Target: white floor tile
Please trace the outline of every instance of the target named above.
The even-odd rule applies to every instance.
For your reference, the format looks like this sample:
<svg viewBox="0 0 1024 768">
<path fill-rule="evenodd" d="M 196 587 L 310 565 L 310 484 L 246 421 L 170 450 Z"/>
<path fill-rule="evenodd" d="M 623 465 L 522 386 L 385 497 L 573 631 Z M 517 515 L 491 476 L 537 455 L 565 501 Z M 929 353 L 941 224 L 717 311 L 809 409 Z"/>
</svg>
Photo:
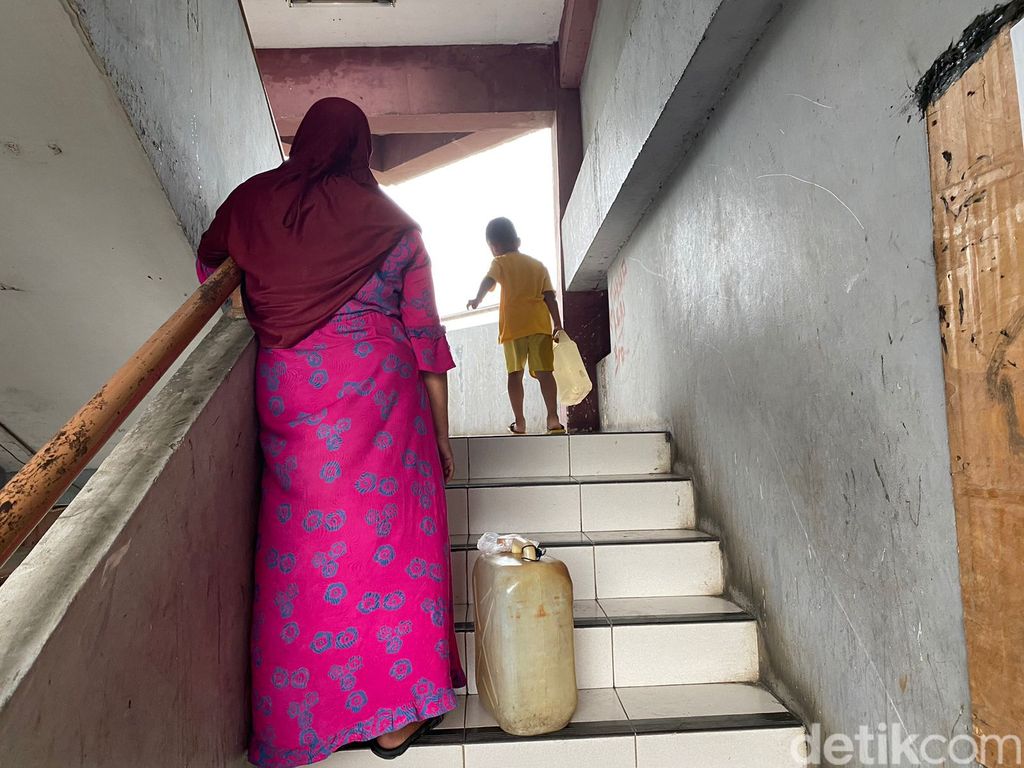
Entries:
<svg viewBox="0 0 1024 768">
<path fill-rule="evenodd" d="M 467 676 L 467 693 L 473 697 L 479 693 L 476 677 L 476 646 L 475 633 L 470 632 L 465 634 L 465 647 L 464 666 Z"/>
<path fill-rule="evenodd" d="M 786 708 L 768 691 L 756 685 L 733 683 L 720 684 L 664 686 L 644 688 L 623 688 L 618 690 L 619 697 L 629 717 L 634 720 L 776 713 L 786 712 Z"/>
<path fill-rule="evenodd" d="M 469 533 L 468 519 L 468 493 L 466 489 L 454 489 L 448 488 L 446 492 L 446 500 L 448 511 L 448 518 L 449 534 L 454 535 Z"/>
<path fill-rule="evenodd" d="M 452 447 L 453 457 L 455 461 L 455 474 L 452 480 L 467 480 L 470 476 L 469 459 L 468 442 L 468 438 L 452 438 L 450 442 Z"/>
<path fill-rule="evenodd" d="M 467 587 L 466 592 L 467 598 L 466 602 L 470 603 L 474 603 L 474 588 L 473 577 L 475 565 L 481 555 L 480 551 L 476 549 L 472 549 L 467 552 Z"/>
<path fill-rule="evenodd" d="M 469 438 L 469 458 L 471 478 L 523 478 L 569 475 L 569 445 L 567 437 L 528 436 L 520 437 Z"/>
<path fill-rule="evenodd" d="M 436 731 L 456 730 L 460 730 L 465 727 L 467 706 L 467 695 L 458 695 L 458 705 L 456 709 L 446 714 L 441 724 L 437 727 Z"/>
<path fill-rule="evenodd" d="M 469 662 L 467 652 L 466 633 L 462 632 L 456 632 L 456 640 L 463 669 L 466 673 L 467 677 L 467 686 L 456 690 L 459 695 L 464 696 L 468 693 L 468 680 L 470 676 L 469 669 Z"/>
<path fill-rule="evenodd" d="M 595 483 L 581 485 L 582 527 L 584 531 L 611 531 L 629 529 L 639 530 L 693 528 L 696 523 L 692 482 L 681 480 L 656 482 L 612 483 Z"/>
<path fill-rule="evenodd" d="M 615 674 L 614 678 L 616 687 L 651 686 L 724 682 L 754 682 L 759 676 L 756 624 L 752 621 L 692 624 L 625 626 L 613 628 L 613 639 Z"/>
<path fill-rule="evenodd" d="M 599 546 L 595 548 L 595 571 L 598 598 L 643 597 L 686 595 L 719 595 L 724 589 L 721 555 L 718 542 L 712 541 L 679 543 Z"/>
<path fill-rule="evenodd" d="M 613 688 L 598 688 L 596 689 L 582 689 L 578 691 L 578 704 L 576 712 L 571 720 L 575 723 L 619 721 L 628 719 L 616 692 Z"/>
<path fill-rule="evenodd" d="M 574 630 L 574 644 L 575 648 L 577 687 L 582 689 L 587 688 L 610 688 L 613 684 L 613 661 L 611 628 L 582 628 Z"/>
<path fill-rule="evenodd" d="M 746 731 L 720 731 L 659 735 L 641 735 L 637 737 L 637 768 L 804 768 L 807 760 L 801 756 L 800 742 L 803 738 L 803 730 L 799 728 L 780 728 Z"/>
<path fill-rule="evenodd" d="M 468 602 L 467 587 L 467 553 L 464 551 L 451 552 L 451 572 L 453 588 L 453 598 L 455 604 L 464 603 Z"/>
<path fill-rule="evenodd" d="M 444 745 L 442 746 L 415 746 L 404 755 L 392 761 L 390 765 L 411 768 L 464 768 L 463 745 Z M 380 768 L 382 760 L 371 753 L 368 748 L 337 753 L 317 765 L 325 768 Z"/>
<path fill-rule="evenodd" d="M 589 768 L 635 768 L 635 737 L 589 738 L 561 740 L 541 740 L 514 742 L 500 742 L 481 744 L 470 744 L 465 747 L 465 768 L 493 768 L 498 765 L 521 766 L 585 766 Z"/>
<path fill-rule="evenodd" d="M 497 727 L 497 722 L 493 716 L 487 711 L 482 698 L 477 695 L 472 695 L 467 698 L 466 717 L 466 728 L 471 729 L 488 728 Z"/>
<path fill-rule="evenodd" d="M 638 433 L 634 434 L 596 434 L 576 435 L 570 436 L 571 472 L 574 476 L 599 475 L 656 474 L 671 472 L 671 444 L 667 435 L 662 433 Z"/>
<path fill-rule="evenodd" d="M 596 597 L 594 553 L 595 548 L 591 546 L 583 546 L 579 547 L 550 548 L 545 551 L 547 555 L 563 562 L 568 568 L 573 584 L 573 590 L 574 600 L 591 600 Z"/>
<path fill-rule="evenodd" d="M 497 532 L 501 533 L 535 531 L 580 531 L 580 488 L 575 485 L 555 485 L 551 486 L 518 486 L 494 488 L 474 488 L 469 490 L 469 532 L 474 533 Z"/>
</svg>

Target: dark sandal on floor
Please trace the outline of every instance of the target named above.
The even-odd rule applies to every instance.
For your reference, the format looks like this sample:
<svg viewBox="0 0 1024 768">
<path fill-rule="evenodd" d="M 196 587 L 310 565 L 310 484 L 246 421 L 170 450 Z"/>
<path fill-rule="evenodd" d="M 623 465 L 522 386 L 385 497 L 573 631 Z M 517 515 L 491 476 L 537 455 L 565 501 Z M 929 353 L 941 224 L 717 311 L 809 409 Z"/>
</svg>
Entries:
<svg viewBox="0 0 1024 768">
<path fill-rule="evenodd" d="M 513 435 L 521 436 L 526 434 L 525 430 L 520 432 L 515 429 L 515 422 L 512 422 L 507 428 L 509 432 Z"/>
<path fill-rule="evenodd" d="M 402 756 L 405 752 L 422 738 L 426 734 L 440 725 L 444 718 L 444 715 L 431 718 L 422 722 L 418 729 L 401 744 L 394 748 L 388 749 L 380 746 L 379 742 L 375 739 L 370 742 L 370 749 L 373 754 L 381 759 L 392 760 Z"/>
</svg>

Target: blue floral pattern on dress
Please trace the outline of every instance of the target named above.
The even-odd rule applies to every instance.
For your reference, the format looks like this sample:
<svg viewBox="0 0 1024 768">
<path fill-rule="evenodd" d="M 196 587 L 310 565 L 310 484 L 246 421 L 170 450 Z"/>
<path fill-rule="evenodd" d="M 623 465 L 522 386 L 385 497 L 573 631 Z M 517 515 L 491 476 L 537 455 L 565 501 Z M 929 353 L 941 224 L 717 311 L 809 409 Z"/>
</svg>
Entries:
<svg viewBox="0 0 1024 768">
<path fill-rule="evenodd" d="M 337 749 L 452 710 L 456 704 L 455 689 L 466 682 L 456 648 L 451 603 L 449 547 L 444 489 L 428 397 L 420 371 L 444 372 L 454 366 L 434 305 L 428 258 L 417 233 L 404 238 L 352 300 L 302 342 L 290 349 L 260 348 L 257 363 L 256 399 L 265 466 L 258 536 L 252 629 L 252 739 L 248 756 L 261 768 L 295 768 L 325 759 Z"/>
</svg>

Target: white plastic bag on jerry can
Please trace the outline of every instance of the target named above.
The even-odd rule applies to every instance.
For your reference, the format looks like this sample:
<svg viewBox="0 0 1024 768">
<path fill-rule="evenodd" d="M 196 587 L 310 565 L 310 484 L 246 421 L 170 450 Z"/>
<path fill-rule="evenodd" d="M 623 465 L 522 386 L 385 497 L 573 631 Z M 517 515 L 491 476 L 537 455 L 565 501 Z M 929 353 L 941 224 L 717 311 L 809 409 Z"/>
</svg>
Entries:
<svg viewBox="0 0 1024 768">
<path fill-rule="evenodd" d="M 574 406 L 583 401 L 591 391 L 593 386 L 577 346 L 563 329 L 555 335 L 554 358 L 554 370 L 553 374 L 557 385 L 560 402 L 566 406 Z"/>
<path fill-rule="evenodd" d="M 544 555 L 536 543 L 519 536 L 501 536 L 488 532 L 477 543 L 481 553 L 474 567 L 473 578 L 475 605 L 476 679 L 481 701 L 505 732 L 518 736 L 532 736 L 559 731 L 567 725 L 575 712 L 578 702 L 573 635 L 573 589 L 568 570 L 562 562 Z"/>
</svg>

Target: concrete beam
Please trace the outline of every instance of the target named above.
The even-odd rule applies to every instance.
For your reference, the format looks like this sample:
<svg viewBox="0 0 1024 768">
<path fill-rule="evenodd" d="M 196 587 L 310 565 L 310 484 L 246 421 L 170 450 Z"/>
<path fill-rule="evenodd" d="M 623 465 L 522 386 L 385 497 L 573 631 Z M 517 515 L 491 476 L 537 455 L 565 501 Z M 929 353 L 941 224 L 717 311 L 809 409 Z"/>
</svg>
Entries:
<svg viewBox="0 0 1024 768">
<path fill-rule="evenodd" d="M 380 183 L 386 185 L 398 184 L 512 140 L 523 134 L 521 129 L 480 131 L 468 134 L 434 134 L 390 136 L 380 137 L 384 143 L 384 158 L 380 168 L 374 167 L 374 173 Z M 435 136 L 449 137 L 444 141 L 430 141 Z M 408 139 L 396 145 L 391 144 L 396 138 Z M 416 149 L 422 150 L 416 155 Z M 377 151 L 375 143 L 375 156 Z"/>
<path fill-rule="evenodd" d="M 394 134 L 373 136 L 373 152 L 370 165 L 374 171 L 387 172 L 445 146 L 468 135 L 464 133 L 433 133 L 429 134 Z"/>
<path fill-rule="evenodd" d="M 548 125 L 556 107 L 559 89 L 555 48 L 549 45 L 485 45 L 465 46 L 338 49 L 258 50 L 257 59 L 280 134 L 293 134 L 309 106 L 324 96 L 343 96 L 354 100 L 367 112 L 374 133 L 451 133 Z"/>
<path fill-rule="evenodd" d="M 720 98 L 734 80 L 747 55 L 767 25 L 782 6 L 783 0 L 641 0 L 623 51 L 615 78 L 588 150 L 562 225 L 567 283 L 570 291 L 606 288 L 608 268 L 671 172 L 682 162 Z"/>
<path fill-rule="evenodd" d="M 578 89 L 581 84 L 590 48 L 591 40 L 598 9 L 598 0 L 566 0 L 560 28 L 559 43 L 560 84 L 562 88 Z"/>
<path fill-rule="evenodd" d="M 377 135 L 420 133 L 465 133 L 494 130 L 519 130 L 523 132 L 548 127 L 552 124 L 553 112 L 546 110 L 520 112 L 474 112 L 430 113 L 370 116 L 370 123 L 373 133 Z"/>
</svg>

